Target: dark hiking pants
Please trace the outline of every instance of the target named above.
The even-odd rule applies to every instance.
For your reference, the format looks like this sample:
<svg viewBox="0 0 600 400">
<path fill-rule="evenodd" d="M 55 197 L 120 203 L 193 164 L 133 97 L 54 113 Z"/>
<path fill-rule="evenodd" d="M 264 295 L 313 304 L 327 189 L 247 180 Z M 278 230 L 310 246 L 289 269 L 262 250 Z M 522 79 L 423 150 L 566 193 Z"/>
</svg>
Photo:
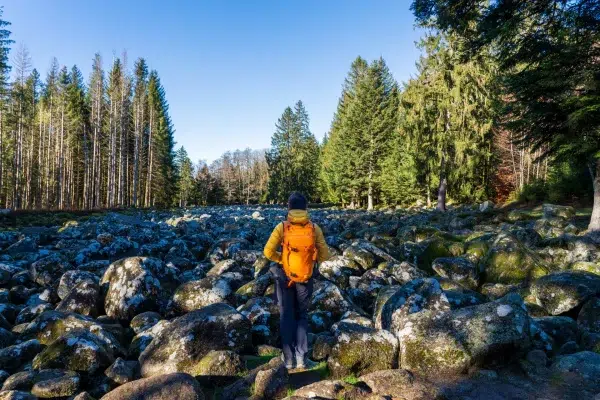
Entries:
<svg viewBox="0 0 600 400">
<path fill-rule="evenodd" d="M 275 294 L 280 313 L 280 332 L 284 357 L 286 363 L 290 363 L 296 360 L 304 360 L 304 357 L 308 350 L 308 341 L 307 337 L 308 327 L 308 309 L 313 290 L 313 279 L 311 279 L 305 284 L 295 283 L 290 287 L 288 287 L 288 279 L 281 267 L 273 267 L 270 269 L 275 279 Z"/>
</svg>

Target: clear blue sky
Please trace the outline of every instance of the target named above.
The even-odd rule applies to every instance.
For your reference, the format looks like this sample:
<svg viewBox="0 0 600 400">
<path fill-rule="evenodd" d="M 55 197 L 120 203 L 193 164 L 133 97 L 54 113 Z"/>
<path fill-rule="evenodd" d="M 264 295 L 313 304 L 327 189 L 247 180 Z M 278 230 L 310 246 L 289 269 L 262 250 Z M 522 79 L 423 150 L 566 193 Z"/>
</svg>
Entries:
<svg viewBox="0 0 600 400">
<path fill-rule="evenodd" d="M 414 46 L 420 35 L 415 28 L 409 0 L 363 1 L 346 0 L 274 1 L 238 1 L 72 0 L 4 0 L 4 18 L 12 23 L 13 40 L 24 43 L 30 51 L 34 65 L 44 77 L 52 57 L 56 57 L 61 65 L 78 65 L 88 79 L 94 54 L 98 52 L 103 56 L 105 69 L 109 68 L 114 56 L 127 50 L 130 68 L 137 57 L 144 56 L 150 67 L 158 71 L 165 88 L 178 144 L 185 146 L 193 160 L 204 159 L 212 161 L 225 151 L 237 148 L 267 148 L 277 119 L 286 107 L 302 99 L 311 119 L 311 129 L 319 140 L 328 131 L 344 79 L 352 61 L 359 55 L 370 60 L 383 55 L 398 82 L 406 81 L 414 71 L 419 52 Z"/>
</svg>

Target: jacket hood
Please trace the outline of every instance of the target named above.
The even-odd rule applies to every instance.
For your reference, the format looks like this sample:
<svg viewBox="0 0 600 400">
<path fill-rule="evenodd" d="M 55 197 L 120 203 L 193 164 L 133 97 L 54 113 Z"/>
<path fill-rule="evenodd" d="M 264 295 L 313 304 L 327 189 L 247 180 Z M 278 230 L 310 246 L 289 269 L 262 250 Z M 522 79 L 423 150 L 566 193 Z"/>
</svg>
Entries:
<svg viewBox="0 0 600 400">
<path fill-rule="evenodd" d="M 290 223 L 297 224 L 303 224 L 309 221 L 309 217 L 308 212 L 307 210 L 296 209 L 288 210 L 288 214 L 287 219 Z"/>
</svg>

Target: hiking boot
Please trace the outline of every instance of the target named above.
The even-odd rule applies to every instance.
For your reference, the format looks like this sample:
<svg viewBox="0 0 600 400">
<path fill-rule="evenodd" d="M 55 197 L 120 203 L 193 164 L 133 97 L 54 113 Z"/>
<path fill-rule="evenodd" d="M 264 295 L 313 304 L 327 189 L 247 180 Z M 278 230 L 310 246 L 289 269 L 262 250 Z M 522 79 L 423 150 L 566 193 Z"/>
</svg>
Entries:
<svg viewBox="0 0 600 400">
<path fill-rule="evenodd" d="M 285 355 L 281 354 L 281 359 L 284 363 L 287 370 L 291 370 L 294 369 L 294 365 L 292 360 L 286 361 L 284 356 Z"/>
<path fill-rule="evenodd" d="M 319 364 L 307 358 L 305 360 L 304 356 L 303 358 L 298 358 L 296 368 L 299 369 L 312 369 L 314 368 Z"/>
</svg>

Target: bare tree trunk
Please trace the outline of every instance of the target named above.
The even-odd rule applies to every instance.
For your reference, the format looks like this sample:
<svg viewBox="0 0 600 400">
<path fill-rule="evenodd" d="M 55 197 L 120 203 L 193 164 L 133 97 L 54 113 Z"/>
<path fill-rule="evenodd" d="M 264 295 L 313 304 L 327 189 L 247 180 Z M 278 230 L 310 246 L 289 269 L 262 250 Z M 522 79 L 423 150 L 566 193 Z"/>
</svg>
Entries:
<svg viewBox="0 0 600 400">
<path fill-rule="evenodd" d="M 148 158 L 149 158 L 146 184 L 145 203 L 145 207 L 151 207 L 150 201 L 152 180 L 153 156 L 152 142 L 153 120 L 153 116 L 154 112 L 150 108 L 149 132 L 148 147 Z"/>
<path fill-rule="evenodd" d="M 588 227 L 588 231 L 600 231 L 600 159 L 596 159 L 595 162 L 590 163 L 589 168 L 593 181 L 594 196 L 594 200 L 592 213 L 589 226 Z"/>
<path fill-rule="evenodd" d="M 445 170 L 445 156 L 446 155 L 442 154 L 441 162 L 440 175 L 440 182 L 438 190 L 437 206 L 437 210 L 442 211 L 446 211 L 446 202 L 447 182 Z"/>
</svg>

